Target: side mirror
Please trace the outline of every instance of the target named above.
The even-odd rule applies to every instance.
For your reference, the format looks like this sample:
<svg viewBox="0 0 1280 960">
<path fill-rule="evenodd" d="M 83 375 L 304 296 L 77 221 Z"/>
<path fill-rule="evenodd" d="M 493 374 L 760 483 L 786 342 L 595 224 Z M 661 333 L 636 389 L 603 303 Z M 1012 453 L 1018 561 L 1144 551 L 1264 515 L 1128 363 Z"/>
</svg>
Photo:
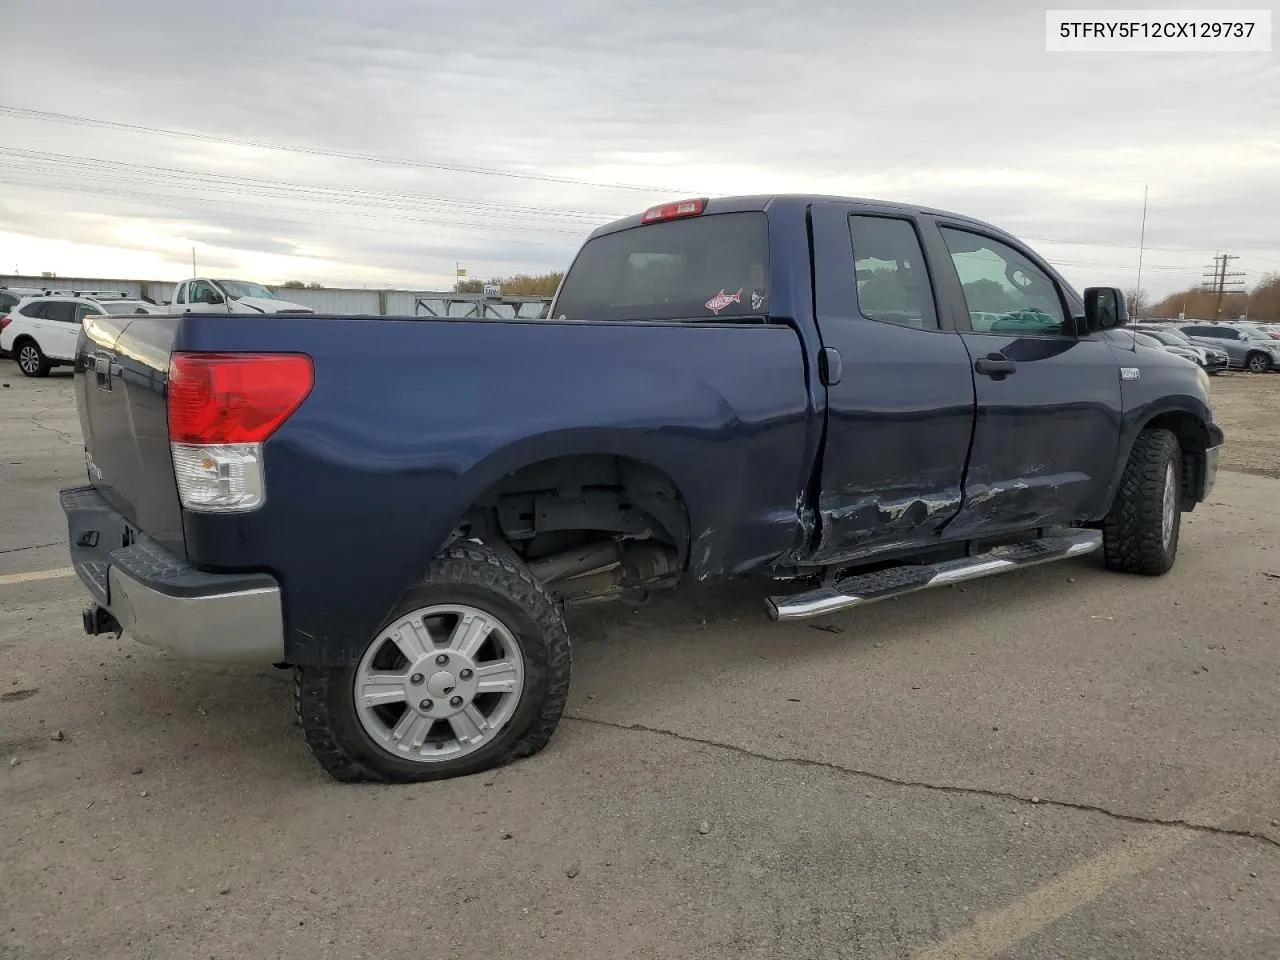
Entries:
<svg viewBox="0 0 1280 960">
<path fill-rule="evenodd" d="M 1089 287 L 1084 292 L 1085 313 L 1086 327 L 1090 332 L 1121 327 L 1128 323 L 1127 307 L 1123 293 L 1119 288 L 1103 287 Z"/>
<path fill-rule="evenodd" d="M 224 298 L 217 292 L 213 290 L 204 290 L 201 297 L 201 302 L 212 305 L 220 304 L 224 302 Z"/>
</svg>

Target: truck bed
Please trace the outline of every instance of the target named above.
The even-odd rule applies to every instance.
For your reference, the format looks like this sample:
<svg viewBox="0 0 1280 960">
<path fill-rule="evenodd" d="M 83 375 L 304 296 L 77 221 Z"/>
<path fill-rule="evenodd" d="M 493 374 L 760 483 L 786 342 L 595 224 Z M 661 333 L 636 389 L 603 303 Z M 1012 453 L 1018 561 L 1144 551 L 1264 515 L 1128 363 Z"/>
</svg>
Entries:
<svg viewBox="0 0 1280 960">
<path fill-rule="evenodd" d="M 126 521 L 203 572 L 258 570 L 281 577 L 289 658 L 346 657 L 406 588 L 405 571 L 425 567 L 469 505 L 512 470 L 539 461 L 583 453 L 614 454 L 655 466 L 678 487 L 692 525 L 688 575 L 697 579 L 735 572 L 792 549 L 797 535 L 796 494 L 807 481 L 816 422 L 798 333 L 785 325 L 454 320 L 315 316 L 269 318 L 190 314 L 179 317 L 121 317 L 87 325 L 76 370 L 91 482 Z M 304 403 L 265 445 L 266 501 L 260 509 L 241 515 L 211 515 L 182 510 L 169 456 L 164 397 L 173 351 L 302 352 L 314 363 L 314 387 Z"/>
</svg>

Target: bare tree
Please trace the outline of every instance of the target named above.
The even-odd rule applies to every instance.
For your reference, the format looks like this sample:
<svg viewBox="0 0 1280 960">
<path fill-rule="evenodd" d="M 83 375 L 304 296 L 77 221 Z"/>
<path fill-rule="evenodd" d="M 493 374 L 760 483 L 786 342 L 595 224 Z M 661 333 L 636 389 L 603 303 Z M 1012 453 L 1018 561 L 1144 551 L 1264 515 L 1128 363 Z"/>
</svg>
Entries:
<svg viewBox="0 0 1280 960">
<path fill-rule="evenodd" d="M 1129 288 L 1124 293 L 1128 316 L 1136 318 L 1143 317 L 1149 312 L 1150 304 L 1144 291 L 1137 288 Z"/>
</svg>

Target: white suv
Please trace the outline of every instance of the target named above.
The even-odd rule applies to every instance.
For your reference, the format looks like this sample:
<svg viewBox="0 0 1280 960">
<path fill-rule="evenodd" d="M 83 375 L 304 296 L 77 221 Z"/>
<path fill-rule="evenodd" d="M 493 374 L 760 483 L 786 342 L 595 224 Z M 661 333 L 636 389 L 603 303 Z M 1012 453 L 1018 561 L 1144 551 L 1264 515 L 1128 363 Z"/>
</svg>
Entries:
<svg viewBox="0 0 1280 960">
<path fill-rule="evenodd" d="M 82 322 L 86 316 L 118 314 L 146 314 L 163 312 L 164 308 L 143 300 L 117 295 L 46 295 L 24 298 L 11 308 L 6 316 L 0 316 L 0 349 L 12 355 L 21 372 L 28 377 L 45 377 L 53 366 L 72 364 Z"/>
</svg>

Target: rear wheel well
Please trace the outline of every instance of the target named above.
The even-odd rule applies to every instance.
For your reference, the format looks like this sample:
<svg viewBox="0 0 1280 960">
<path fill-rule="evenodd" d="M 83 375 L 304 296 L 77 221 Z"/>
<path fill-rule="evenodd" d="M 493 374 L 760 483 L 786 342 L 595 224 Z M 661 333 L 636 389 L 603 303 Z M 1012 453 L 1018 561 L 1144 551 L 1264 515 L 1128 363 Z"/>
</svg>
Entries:
<svg viewBox="0 0 1280 960">
<path fill-rule="evenodd" d="M 475 538 L 523 561 L 555 598 L 576 601 L 603 599 L 674 583 L 686 565 L 690 542 L 690 525 L 686 505 L 675 483 L 661 469 L 643 461 L 611 455 L 577 455 L 550 459 L 525 466 L 497 480 L 469 507 L 455 531 L 455 538 Z"/>
<path fill-rule="evenodd" d="M 1181 487 L 1182 511 L 1192 511 L 1196 503 L 1196 496 L 1205 466 L 1205 453 L 1210 443 L 1210 434 L 1205 424 L 1195 415 L 1185 411 L 1170 411 L 1156 416 L 1144 425 L 1143 430 L 1164 429 L 1173 433 L 1178 441 L 1181 452 Z"/>
</svg>

